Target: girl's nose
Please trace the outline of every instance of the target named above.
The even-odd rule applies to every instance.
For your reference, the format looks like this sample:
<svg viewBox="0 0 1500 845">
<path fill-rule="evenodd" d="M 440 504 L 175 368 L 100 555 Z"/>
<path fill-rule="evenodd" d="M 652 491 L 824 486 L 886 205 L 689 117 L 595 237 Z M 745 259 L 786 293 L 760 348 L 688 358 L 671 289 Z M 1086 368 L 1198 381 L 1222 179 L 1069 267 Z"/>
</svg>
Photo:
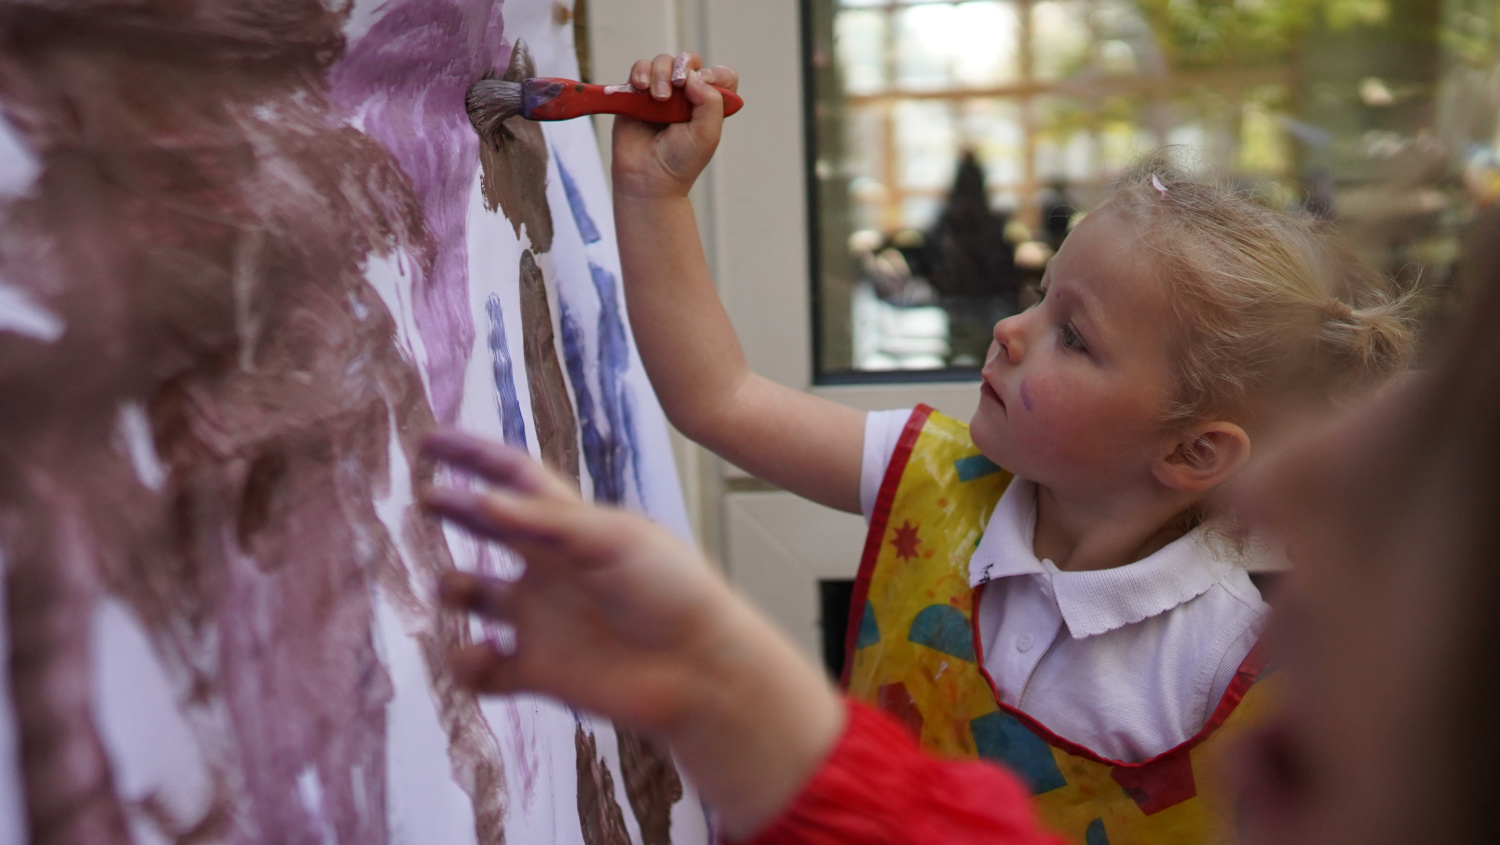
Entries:
<svg viewBox="0 0 1500 845">
<path fill-rule="evenodd" d="M 1011 364 L 1018 364 L 1021 360 L 1025 350 L 1022 330 L 1022 323 L 1026 311 L 998 321 L 995 325 L 993 331 L 993 336 L 1002 356 Z"/>
</svg>

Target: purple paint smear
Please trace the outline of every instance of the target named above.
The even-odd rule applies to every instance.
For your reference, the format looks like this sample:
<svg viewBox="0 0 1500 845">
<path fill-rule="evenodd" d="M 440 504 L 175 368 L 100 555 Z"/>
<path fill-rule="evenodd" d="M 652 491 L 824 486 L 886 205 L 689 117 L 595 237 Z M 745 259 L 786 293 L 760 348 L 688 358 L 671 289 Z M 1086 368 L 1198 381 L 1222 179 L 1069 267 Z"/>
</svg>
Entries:
<svg viewBox="0 0 1500 845">
<path fill-rule="evenodd" d="M 427 372 L 434 412 L 441 423 L 456 424 L 462 399 L 463 373 L 476 335 L 469 309 L 466 227 L 467 210 L 479 163 L 478 140 L 467 118 L 464 101 L 468 87 L 485 73 L 503 69 L 510 49 L 503 41 L 502 0 L 406 0 L 386 5 L 384 14 L 349 50 L 330 76 L 331 99 L 351 116 L 363 113 L 365 131 L 390 152 L 406 175 L 423 208 L 430 241 L 430 252 L 417 258 L 414 274 L 414 319 L 428 353 Z"/>
<path fill-rule="evenodd" d="M 586 244 L 592 244 L 601 240 L 601 233 L 587 209 L 586 203 L 575 181 L 559 155 L 554 155 L 571 211 L 580 234 Z"/>
<path fill-rule="evenodd" d="M 493 357 L 492 369 L 499 415 L 501 420 L 504 442 L 522 449 L 526 449 L 526 436 L 525 419 L 519 401 L 513 373 L 513 365 L 505 331 L 502 306 L 497 294 L 491 294 L 485 305 L 490 324 L 488 336 L 488 345 Z"/>
<path fill-rule="evenodd" d="M 472 82 L 488 74 L 498 75 L 509 61 L 511 47 L 504 40 L 503 0 L 394 0 L 382 6 L 380 19 L 350 47 L 329 78 L 331 101 L 351 117 L 362 116 L 364 131 L 389 152 L 409 181 L 422 209 L 428 241 L 427 249 L 413 261 L 413 319 L 427 351 L 427 382 L 435 418 L 444 425 L 456 425 L 463 396 L 464 373 L 477 335 L 470 310 L 467 233 L 467 215 L 480 164 L 479 141 L 466 117 L 465 96 Z M 522 776 L 522 801 L 531 801 L 538 765 L 517 720 L 512 722 L 512 731 Z M 497 382 L 506 441 L 515 434 L 510 421 L 523 419 L 505 406 L 504 388 Z M 481 548 L 476 562 L 480 571 L 495 571 L 490 548 Z M 524 444 L 524 422 L 520 422 L 520 441 Z"/>
<path fill-rule="evenodd" d="M 1019 391 L 1024 407 L 1029 411 L 1033 409 L 1033 405 L 1030 393 L 1026 382 L 1022 381 L 1020 385 Z"/>
</svg>

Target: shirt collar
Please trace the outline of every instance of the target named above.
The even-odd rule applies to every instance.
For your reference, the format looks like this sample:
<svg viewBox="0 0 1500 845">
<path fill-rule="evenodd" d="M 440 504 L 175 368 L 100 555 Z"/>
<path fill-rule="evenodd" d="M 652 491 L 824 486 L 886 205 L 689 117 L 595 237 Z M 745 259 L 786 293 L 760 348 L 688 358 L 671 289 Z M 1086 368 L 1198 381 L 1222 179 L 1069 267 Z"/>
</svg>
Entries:
<svg viewBox="0 0 1500 845">
<path fill-rule="evenodd" d="M 1141 560 L 1113 569 L 1078 572 L 1059 571 L 1050 561 L 1038 560 L 1033 550 L 1036 492 L 1035 483 L 1016 478 L 1003 493 L 970 560 L 970 587 L 1001 578 L 1028 575 L 1040 578 L 1052 594 L 1073 638 L 1097 635 L 1155 616 L 1201 595 L 1225 577 L 1224 566 L 1230 566 L 1206 544 L 1202 529 L 1196 529 Z"/>
</svg>

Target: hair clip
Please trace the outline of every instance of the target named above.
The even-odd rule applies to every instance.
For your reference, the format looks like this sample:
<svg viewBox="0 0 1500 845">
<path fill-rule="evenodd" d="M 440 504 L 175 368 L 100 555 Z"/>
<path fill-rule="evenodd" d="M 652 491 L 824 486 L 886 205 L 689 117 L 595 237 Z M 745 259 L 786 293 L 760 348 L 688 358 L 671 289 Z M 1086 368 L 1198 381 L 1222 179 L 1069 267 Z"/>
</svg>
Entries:
<svg viewBox="0 0 1500 845">
<path fill-rule="evenodd" d="M 1151 179 L 1152 186 L 1160 193 L 1162 197 L 1166 197 L 1168 190 L 1162 182 L 1157 174 L 1152 174 Z"/>
</svg>

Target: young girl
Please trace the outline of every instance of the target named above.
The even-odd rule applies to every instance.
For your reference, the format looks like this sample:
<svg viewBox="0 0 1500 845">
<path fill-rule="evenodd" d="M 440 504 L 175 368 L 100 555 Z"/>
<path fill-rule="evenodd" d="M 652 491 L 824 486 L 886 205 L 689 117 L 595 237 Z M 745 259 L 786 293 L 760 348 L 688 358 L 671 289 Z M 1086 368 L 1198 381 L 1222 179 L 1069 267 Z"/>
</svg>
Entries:
<svg viewBox="0 0 1500 845">
<path fill-rule="evenodd" d="M 1236 777 L 1241 824 L 1232 840 L 1249 845 L 1307 845 L 1327 843 L 1493 842 L 1492 772 L 1500 731 L 1493 716 L 1500 637 L 1500 530 L 1492 516 L 1500 507 L 1500 334 L 1500 216 L 1492 214 L 1473 230 L 1481 251 L 1459 289 L 1476 293 L 1431 372 L 1350 413 L 1306 427 L 1235 494 L 1261 533 L 1295 545 L 1298 564 L 1277 613 L 1284 681 L 1296 695 L 1227 762 Z M 671 748 L 731 837 L 761 845 L 848 843 L 1057 845 L 1035 827 L 1021 784 L 994 766 L 922 755 L 896 725 L 861 705 L 843 706 L 818 668 L 689 549 L 638 515 L 583 504 L 571 483 L 502 445 L 450 433 L 427 439 L 425 454 L 493 485 L 487 493 L 465 486 L 424 491 L 427 507 L 486 538 L 509 543 L 527 559 L 526 575 L 514 582 L 450 571 L 440 585 L 448 606 L 516 626 L 514 650 L 479 643 L 452 655 L 457 682 L 487 693 L 539 692 L 621 721 Z M 1090 843 L 1127 841 L 1103 824 Z"/>
<path fill-rule="evenodd" d="M 1094 842 L 1109 817 L 1139 836 L 1208 827 L 1192 778 L 1199 747 L 1222 724 L 1240 716 L 1262 662 L 1253 652 L 1266 608 L 1226 531 L 1220 531 L 1208 498 L 1246 463 L 1253 443 L 1302 397 L 1340 395 L 1369 386 L 1404 365 L 1412 339 L 1401 309 L 1372 278 L 1340 269 L 1335 248 L 1310 225 L 1184 177 L 1160 154 L 1142 161 L 1071 234 L 1048 268 L 1039 305 L 997 324 L 980 386 L 980 404 L 968 427 L 925 409 L 868 414 L 767 381 L 749 370 L 709 276 L 686 193 L 718 144 L 722 108 L 712 84 L 735 88 L 735 74 L 687 55 L 637 62 L 630 82 L 661 97 L 682 86 L 696 107 L 692 123 L 667 128 L 618 119 L 614 137 L 615 210 L 630 318 L 643 360 L 668 417 L 683 433 L 763 479 L 831 507 L 864 513 L 871 522 L 850 628 L 850 691 L 898 716 L 934 751 L 1000 758 L 1022 771 L 1051 822 Z"/>
</svg>

